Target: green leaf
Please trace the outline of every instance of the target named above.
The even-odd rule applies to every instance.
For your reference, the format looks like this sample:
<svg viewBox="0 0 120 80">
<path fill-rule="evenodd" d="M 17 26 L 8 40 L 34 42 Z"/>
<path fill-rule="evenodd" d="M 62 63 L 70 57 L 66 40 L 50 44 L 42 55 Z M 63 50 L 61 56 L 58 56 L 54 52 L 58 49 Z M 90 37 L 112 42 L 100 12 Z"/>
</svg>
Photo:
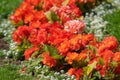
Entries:
<svg viewBox="0 0 120 80">
<path fill-rule="evenodd" d="M 41 58 L 37 58 L 33 61 L 32 62 L 30 66 L 35 66 L 39 64 L 43 59 Z"/>
<path fill-rule="evenodd" d="M 106 80 L 112 80 L 114 78 L 115 74 L 109 74 L 103 78 Z"/>
<path fill-rule="evenodd" d="M 103 66 L 104 65 L 104 61 L 103 58 L 99 58 L 99 59 L 98 63 Z"/>
<path fill-rule="evenodd" d="M 20 21 L 17 23 L 16 24 L 13 20 L 12 22 L 15 26 L 15 28 L 17 28 L 25 23 L 24 22 L 22 19 L 21 21 Z"/>
<path fill-rule="evenodd" d="M 58 50 L 54 47 L 49 45 L 44 45 L 44 51 L 46 52 L 50 52 L 50 55 L 56 59 L 62 59 L 64 57 L 60 55 L 59 54 Z"/>
<path fill-rule="evenodd" d="M 66 6 L 69 2 L 69 0 L 65 0 L 62 4 L 64 6 Z"/>
<path fill-rule="evenodd" d="M 97 54 L 97 48 L 95 46 L 89 45 L 87 47 L 88 49 L 93 51 L 94 54 Z"/>
<path fill-rule="evenodd" d="M 31 56 L 33 58 L 39 54 L 40 54 L 39 51 L 35 51 Z"/>
<path fill-rule="evenodd" d="M 73 66 L 75 68 L 83 67 L 87 65 L 88 64 L 87 61 L 86 61 L 82 59 L 79 61 L 73 61 L 72 67 Z"/>
<path fill-rule="evenodd" d="M 47 19 L 51 21 L 52 21 L 51 14 L 51 12 L 49 10 L 46 14 Z"/>
<path fill-rule="evenodd" d="M 94 73 L 93 76 L 99 78 L 97 79 L 101 79 L 101 75 L 99 71 L 98 71 Z"/>
<path fill-rule="evenodd" d="M 116 61 L 112 61 L 111 63 L 110 61 L 110 66 L 112 66 L 114 68 L 118 67 L 118 62 Z"/>
<path fill-rule="evenodd" d="M 52 23 L 58 21 L 60 24 L 61 22 L 58 15 L 53 11 L 51 10 L 50 12 L 49 10 L 46 14 L 47 19 Z"/>
<path fill-rule="evenodd" d="M 44 3 L 42 2 L 40 3 L 39 4 L 39 5 L 35 7 L 35 9 L 40 10 L 42 10 L 42 7 Z"/>
<path fill-rule="evenodd" d="M 114 1 L 112 0 L 107 0 L 107 2 L 112 3 Z"/>
<path fill-rule="evenodd" d="M 90 74 L 93 70 L 94 68 L 95 70 L 97 62 L 96 61 L 91 64 L 88 64 L 88 66 L 83 68 L 84 72 L 86 76 L 89 76 Z"/>
</svg>

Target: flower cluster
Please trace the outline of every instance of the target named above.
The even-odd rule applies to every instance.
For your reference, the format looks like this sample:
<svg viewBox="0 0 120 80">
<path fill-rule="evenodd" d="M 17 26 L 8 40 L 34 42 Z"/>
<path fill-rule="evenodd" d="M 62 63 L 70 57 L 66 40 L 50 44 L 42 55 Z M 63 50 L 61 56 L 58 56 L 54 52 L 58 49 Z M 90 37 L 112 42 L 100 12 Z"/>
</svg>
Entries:
<svg viewBox="0 0 120 80">
<path fill-rule="evenodd" d="M 16 25 L 16 29 L 13 33 L 13 38 L 15 42 L 17 42 L 18 46 L 22 48 L 24 47 L 25 49 L 24 54 L 25 60 L 29 60 L 32 58 L 41 58 L 39 62 L 50 67 L 51 68 L 58 69 L 63 70 L 61 69 L 66 69 L 70 75 L 75 75 L 77 80 L 84 78 L 84 79 L 97 77 L 99 76 L 92 76 L 97 72 L 99 73 L 101 77 L 99 78 L 104 78 L 110 74 L 117 74 L 119 73 L 119 69 L 118 69 L 120 64 L 119 62 L 120 60 L 119 55 L 120 57 L 120 52 L 117 52 L 118 44 L 118 42 L 116 38 L 111 36 L 112 37 L 106 37 L 103 41 L 99 42 L 94 36 L 94 34 L 87 34 L 83 33 L 85 28 L 85 23 L 83 20 L 79 20 L 82 15 L 82 10 L 75 4 L 78 3 L 83 5 L 87 3 L 88 3 L 92 4 L 96 2 L 93 0 L 53 0 L 55 1 L 47 0 L 24 0 L 22 4 L 21 5 L 11 17 L 12 22 Z"/>
</svg>

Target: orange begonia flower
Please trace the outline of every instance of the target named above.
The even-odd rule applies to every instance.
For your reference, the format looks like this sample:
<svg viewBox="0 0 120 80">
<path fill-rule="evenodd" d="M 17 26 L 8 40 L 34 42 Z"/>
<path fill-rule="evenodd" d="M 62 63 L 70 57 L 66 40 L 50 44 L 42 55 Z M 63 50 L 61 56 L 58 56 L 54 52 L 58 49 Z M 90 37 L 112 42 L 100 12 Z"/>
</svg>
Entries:
<svg viewBox="0 0 120 80">
<path fill-rule="evenodd" d="M 116 49 L 118 46 L 118 42 L 116 38 L 112 36 L 108 37 L 106 37 L 100 44 L 98 48 L 98 53 L 102 53 L 103 51 L 107 49 L 112 50 Z"/>
<path fill-rule="evenodd" d="M 31 48 L 27 48 L 29 49 L 25 50 L 24 54 L 25 58 L 25 60 L 29 60 L 29 59 L 34 52 L 39 50 L 39 48 L 37 47 L 33 47 Z"/>
<path fill-rule="evenodd" d="M 120 64 L 118 64 L 118 65 L 114 72 L 116 74 L 120 74 Z"/>
<path fill-rule="evenodd" d="M 38 30 L 37 29 L 33 29 L 31 32 L 29 39 L 29 40 L 34 46 L 38 46 L 38 45 L 46 43 L 48 35 L 46 31 L 47 30 L 42 29 Z"/>
<path fill-rule="evenodd" d="M 87 57 L 87 51 L 89 50 L 86 49 L 84 50 L 82 50 L 79 55 L 79 60 L 83 59 L 84 61 Z"/>
<path fill-rule="evenodd" d="M 40 4 L 41 1 L 44 1 L 42 0 L 23 0 L 29 4 L 36 6 Z"/>
<path fill-rule="evenodd" d="M 52 57 L 51 57 L 49 52 L 44 52 L 43 54 L 42 52 L 43 62 L 42 60 L 43 64 L 50 66 L 48 67 L 55 67 L 57 63 L 57 61 Z"/>
<path fill-rule="evenodd" d="M 75 75 L 76 76 L 76 80 L 79 80 L 80 78 L 83 74 L 83 70 L 81 68 L 77 69 L 73 68 L 71 68 L 68 70 L 68 74 L 71 75 Z"/>
<path fill-rule="evenodd" d="M 114 53 L 110 50 L 106 50 L 102 53 L 100 54 L 102 54 L 101 57 L 103 58 L 105 66 L 106 65 L 110 64 L 108 63 L 111 62 L 112 59 L 114 55 Z"/>
<path fill-rule="evenodd" d="M 118 62 L 119 64 L 120 62 L 120 52 L 116 52 L 113 57 L 113 60 Z"/>
<path fill-rule="evenodd" d="M 63 41 L 65 42 L 62 42 L 58 48 L 57 48 L 61 55 L 66 56 L 68 51 L 69 51 L 70 48 L 69 47 L 70 45 L 68 41 Z"/>
<path fill-rule="evenodd" d="M 79 56 L 79 54 L 75 52 L 68 52 L 66 57 L 65 60 L 69 63 L 67 64 L 72 64 L 74 62 L 72 61 L 77 61 L 79 58 L 78 54 Z"/>
<path fill-rule="evenodd" d="M 84 46 L 88 44 L 89 42 L 94 40 L 95 38 L 93 34 L 89 34 L 85 35 L 85 33 L 82 37 L 82 45 Z"/>
<path fill-rule="evenodd" d="M 39 29 L 41 25 L 41 22 L 37 20 L 38 21 L 31 21 L 29 25 L 29 27 L 35 29 Z"/>
<path fill-rule="evenodd" d="M 72 37 L 71 38 L 69 41 L 70 45 L 70 49 L 73 50 L 77 51 L 78 50 L 82 47 L 82 42 L 81 38 L 82 40 L 82 35 L 80 34 L 77 35 Z"/>
<path fill-rule="evenodd" d="M 15 42 L 20 43 L 22 42 L 22 39 L 28 39 L 29 38 L 31 29 L 27 26 L 19 26 L 15 32 L 14 31 L 12 36 Z"/>
<path fill-rule="evenodd" d="M 106 37 L 102 42 L 104 45 L 105 43 L 106 48 L 110 50 L 113 50 L 117 48 L 118 46 L 118 41 L 115 37 L 111 36 L 110 37 Z"/>
<path fill-rule="evenodd" d="M 19 44 L 23 41 L 22 40 L 18 33 L 15 31 L 14 33 L 13 31 L 12 37 L 15 42 L 17 42 L 17 44 Z"/>
</svg>

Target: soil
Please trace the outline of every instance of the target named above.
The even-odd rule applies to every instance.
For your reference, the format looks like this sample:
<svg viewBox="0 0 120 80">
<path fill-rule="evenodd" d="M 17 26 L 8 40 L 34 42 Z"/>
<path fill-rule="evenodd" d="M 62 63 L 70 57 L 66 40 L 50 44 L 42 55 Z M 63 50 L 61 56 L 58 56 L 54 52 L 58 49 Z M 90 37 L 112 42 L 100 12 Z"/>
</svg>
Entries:
<svg viewBox="0 0 120 80">
<path fill-rule="evenodd" d="M 8 50 L 9 48 L 8 44 L 6 44 L 8 43 L 4 41 L 3 37 L 0 37 L 0 50 Z M 0 57 L 0 66 L 4 64 L 4 60 L 3 62 L 4 59 Z"/>
<path fill-rule="evenodd" d="M 21 63 L 21 61 L 16 61 L 11 58 L 7 58 L 7 59 L 0 57 L 0 66 L 2 66 L 9 63 L 9 64 L 13 64 L 20 65 Z M 5 40 L 4 42 L 4 37 L 0 37 L 0 50 L 8 50 L 9 48 L 9 46 Z"/>
<path fill-rule="evenodd" d="M 0 51 L 1 49 L 4 50 L 2 49 L 8 50 L 9 48 L 9 44 L 8 46 L 7 42 L 5 42 L 3 38 L 0 38 Z"/>
</svg>

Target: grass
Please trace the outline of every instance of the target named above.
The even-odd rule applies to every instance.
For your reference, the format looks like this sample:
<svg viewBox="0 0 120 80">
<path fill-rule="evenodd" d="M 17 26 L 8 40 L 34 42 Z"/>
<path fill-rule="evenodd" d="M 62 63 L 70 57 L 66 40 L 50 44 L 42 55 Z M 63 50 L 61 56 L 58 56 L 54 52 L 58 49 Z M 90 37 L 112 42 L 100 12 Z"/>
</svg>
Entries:
<svg viewBox="0 0 120 80">
<path fill-rule="evenodd" d="M 7 65 L 1 66 L 0 69 L 0 80 L 36 80 L 31 77 L 29 76 L 20 75 L 17 70 L 18 70 L 18 65 L 9 64 Z"/>
<path fill-rule="evenodd" d="M 8 17 L 11 13 L 11 12 L 15 11 L 16 8 L 20 6 L 18 5 L 24 0 L 0 0 L 0 17 L 1 19 L 5 18 L 9 18 Z"/>
<path fill-rule="evenodd" d="M 104 18 L 104 20 L 108 21 L 109 22 L 106 28 L 107 33 L 106 31 L 106 33 L 110 35 L 115 36 L 118 40 L 120 43 L 120 10 L 117 10 L 117 11 L 111 14 L 107 14 Z"/>
</svg>

